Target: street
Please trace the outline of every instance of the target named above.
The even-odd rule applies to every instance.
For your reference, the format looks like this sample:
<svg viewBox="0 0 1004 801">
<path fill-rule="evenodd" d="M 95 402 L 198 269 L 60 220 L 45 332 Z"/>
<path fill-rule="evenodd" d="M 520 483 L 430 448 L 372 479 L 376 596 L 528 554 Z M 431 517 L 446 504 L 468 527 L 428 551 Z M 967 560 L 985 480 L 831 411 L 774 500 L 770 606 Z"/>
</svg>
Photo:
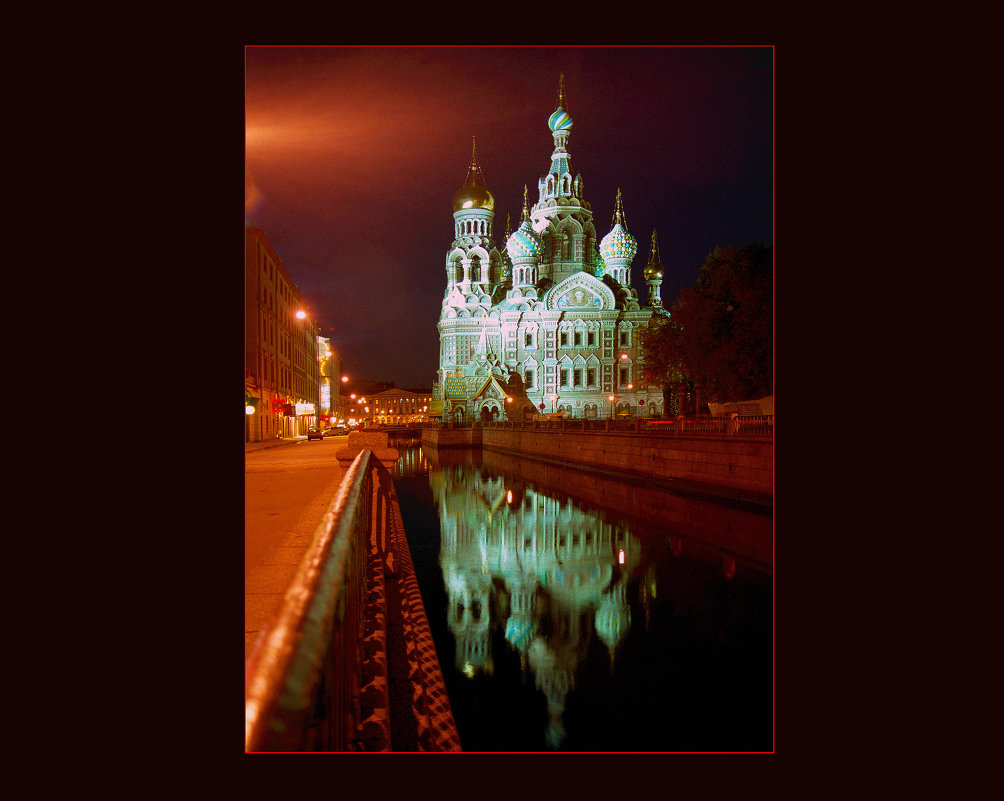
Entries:
<svg viewBox="0 0 1004 801">
<path fill-rule="evenodd" d="M 265 623 L 277 610 L 284 594 L 329 504 L 333 500 L 345 473 L 334 454 L 348 443 L 346 436 L 309 441 L 303 440 L 266 449 L 247 452 L 245 458 L 245 660 L 249 657 L 258 634 Z"/>
</svg>

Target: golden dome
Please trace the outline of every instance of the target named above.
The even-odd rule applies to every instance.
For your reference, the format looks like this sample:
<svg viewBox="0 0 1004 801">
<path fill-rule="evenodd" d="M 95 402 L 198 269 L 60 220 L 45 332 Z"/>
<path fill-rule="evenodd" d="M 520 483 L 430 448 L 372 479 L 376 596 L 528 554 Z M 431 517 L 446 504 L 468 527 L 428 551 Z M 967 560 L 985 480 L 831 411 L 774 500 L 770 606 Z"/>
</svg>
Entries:
<svg viewBox="0 0 1004 801">
<path fill-rule="evenodd" d="M 491 193 L 484 185 L 476 155 L 476 144 L 472 138 L 472 157 L 465 185 L 454 194 L 452 207 L 454 212 L 463 209 L 479 208 L 494 211 L 494 199 Z"/>
<path fill-rule="evenodd" d="M 472 175 L 466 184 L 456 192 L 453 198 L 453 211 L 457 211 L 462 209 L 481 208 L 494 211 L 494 199 L 489 190 L 478 182 L 476 177 Z"/>
</svg>

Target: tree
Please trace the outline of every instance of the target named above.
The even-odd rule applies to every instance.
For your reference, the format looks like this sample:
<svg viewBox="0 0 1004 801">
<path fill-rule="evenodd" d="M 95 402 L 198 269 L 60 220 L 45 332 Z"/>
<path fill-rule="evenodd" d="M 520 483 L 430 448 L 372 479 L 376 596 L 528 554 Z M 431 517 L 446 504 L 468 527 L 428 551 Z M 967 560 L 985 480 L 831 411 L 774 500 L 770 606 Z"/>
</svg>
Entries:
<svg viewBox="0 0 1004 801">
<path fill-rule="evenodd" d="M 721 402 L 746 399 L 771 394 L 773 390 L 773 290 L 772 250 L 762 245 L 745 245 L 741 247 L 717 247 L 707 258 L 693 287 L 683 290 L 678 301 L 671 306 L 669 317 L 654 318 L 643 338 L 646 380 L 667 387 L 683 383 L 704 388 L 710 401 Z"/>
</svg>

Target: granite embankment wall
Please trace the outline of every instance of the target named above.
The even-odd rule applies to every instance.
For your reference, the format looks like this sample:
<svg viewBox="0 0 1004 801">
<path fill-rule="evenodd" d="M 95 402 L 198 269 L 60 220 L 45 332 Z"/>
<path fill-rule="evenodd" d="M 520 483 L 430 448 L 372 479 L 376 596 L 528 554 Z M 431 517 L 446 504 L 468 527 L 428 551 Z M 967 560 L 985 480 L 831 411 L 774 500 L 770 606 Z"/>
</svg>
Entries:
<svg viewBox="0 0 1004 801">
<path fill-rule="evenodd" d="M 695 488 L 704 487 L 740 497 L 751 496 L 769 503 L 773 492 L 773 441 L 771 437 L 704 436 L 687 434 L 656 436 L 646 433 L 488 428 L 430 430 L 423 431 L 423 442 L 436 447 L 476 447 L 600 469 L 624 476 L 642 476 Z"/>
</svg>

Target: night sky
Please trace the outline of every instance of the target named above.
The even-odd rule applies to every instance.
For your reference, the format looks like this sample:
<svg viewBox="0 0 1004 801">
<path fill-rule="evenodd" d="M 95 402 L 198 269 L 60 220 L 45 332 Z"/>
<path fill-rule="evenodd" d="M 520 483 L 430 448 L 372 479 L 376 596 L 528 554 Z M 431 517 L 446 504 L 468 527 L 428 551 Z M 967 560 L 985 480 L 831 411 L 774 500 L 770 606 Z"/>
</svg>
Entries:
<svg viewBox="0 0 1004 801">
<path fill-rule="evenodd" d="M 627 227 L 640 246 L 632 265 L 632 283 L 644 306 L 648 297 L 642 274 L 656 229 L 664 273 L 662 300 L 669 307 L 717 244 L 773 243 L 773 47 L 250 47 L 246 52 L 246 223 L 262 228 L 320 326 L 344 358 L 343 372 L 358 379 L 395 381 L 399 387 L 432 385 L 438 365 L 438 318 L 446 284 L 445 257 L 453 239 L 452 196 L 464 184 L 474 136 L 483 177 L 495 200 L 494 240 L 503 247 L 507 214 L 519 225 L 524 183 L 531 206 L 537 199 L 537 181 L 547 174 L 554 143 L 546 121 L 557 105 L 559 74 L 565 74 L 566 109 L 575 122 L 567 146 L 573 169 L 581 175 L 599 239 L 610 231 L 617 189 L 621 188 Z"/>
</svg>

